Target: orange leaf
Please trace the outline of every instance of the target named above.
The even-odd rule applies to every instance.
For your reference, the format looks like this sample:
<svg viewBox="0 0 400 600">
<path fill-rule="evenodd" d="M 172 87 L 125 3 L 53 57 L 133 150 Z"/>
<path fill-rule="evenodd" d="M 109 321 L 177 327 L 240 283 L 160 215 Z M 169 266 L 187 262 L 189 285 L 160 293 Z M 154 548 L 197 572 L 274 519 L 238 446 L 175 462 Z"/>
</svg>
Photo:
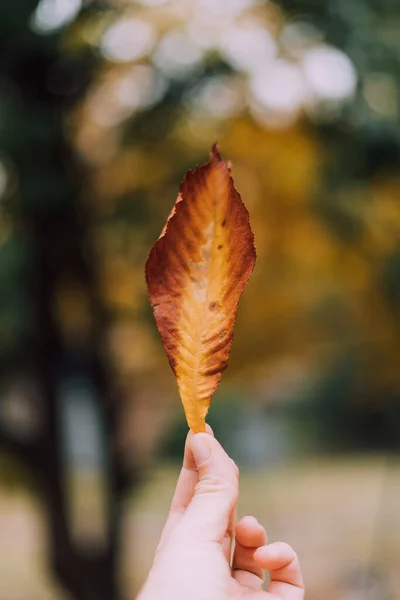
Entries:
<svg viewBox="0 0 400 600">
<path fill-rule="evenodd" d="M 151 251 L 146 266 L 146 280 L 155 318 L 169 362 L 176 376 L 180 394 L 189 426 L 195 433 L 205 431 L 205 418 L 213 395 L 219 383 L 222 372 L 226 369 L 233 337 L 233 330 L 239 299 L 253 270 L 256 256 L 253 236 L 249 222 L 249 215 L 233 183 L 228 165 L 223 161 L 216 145 L 212 149 L 210 162 L 188 172 L 181 186 L 176 203 L 158 240 Z"/>
</svg>

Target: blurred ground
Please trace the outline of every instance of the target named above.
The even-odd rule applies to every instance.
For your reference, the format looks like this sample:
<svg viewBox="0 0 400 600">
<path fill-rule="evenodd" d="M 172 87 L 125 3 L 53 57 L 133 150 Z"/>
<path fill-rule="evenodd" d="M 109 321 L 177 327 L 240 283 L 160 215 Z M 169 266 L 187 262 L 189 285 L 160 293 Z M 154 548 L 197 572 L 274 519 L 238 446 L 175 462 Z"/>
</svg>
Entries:
<svg viewBox="0 0 400 600">
<path fill-rule="evenodd" d="M 395 518 L 400 504 L 400 459 L 390 460 L 383 455 L 339 458 L 321 458 L 313 460 L 293 461 L 282 466 L 256 472 L 242 470 L 239 515 L 254 514 L 267 527 L 270 541 L 283 540 L 292 544 L 300 556 L 307 589 L 307 600 L 398 600 L 400 596 L 399 556 L 400 552 L 400 521 Z M 3 492 L 0 501 L 0 529 L 9 543 L 0 545 L 0 575 L 4 600 L 25 600 L 29 596 L 30 600 L 60 600 L 66 598 L 49 579 L 44 561 L 44 535 L 42 518 L 37 503 L 26 494 Z M 152 471 L 150 478 L 137 495 L 126 500 L 123 536 L 123 556 L 122 576 L 126 597 L 133 598 L 148 571 L 167 512 L 179 467 L 171 466 Z"/>
</svg>

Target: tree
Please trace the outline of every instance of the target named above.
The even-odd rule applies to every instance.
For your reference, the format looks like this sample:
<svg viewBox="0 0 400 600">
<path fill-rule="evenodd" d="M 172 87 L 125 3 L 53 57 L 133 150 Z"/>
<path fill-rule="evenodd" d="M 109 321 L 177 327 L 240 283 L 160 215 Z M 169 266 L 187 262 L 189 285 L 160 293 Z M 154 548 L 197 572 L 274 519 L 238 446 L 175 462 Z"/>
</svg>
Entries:
<svg viewBox="0 0 400 600">
<path fill-rule="evenodd" d="M 0 445 L 20 459 L 30 469 L 46 508 L 52 565 L 61 583 L 79 600 L 104 599 L 111 600 L 119 597 L 116 575 L 121 497 L 129 482 L 115 443 L 116 420 L 118 404 L 102 354 L 102 338 L 106 322 L 98 295 L 94 262 L 86 248 L 87 218 L 82 190 L 85 174 L 64 134 L 65 115 L 87 88 L 96 65 L 92 56 L 65 52 L 59 31 L 42 37 L 30 29 L 28 23 L 37 6 L 36 0 L 25 0 L 16 11 L 13 2 L 1 2 L 0 13 L 2 114 L 8 116 L 2 125 L 1 152 L 10 177 L 10 184 L 5 194 L 3 217 L 10 225 L 9 234 L 1 249 L 0 262 L 2 281 L 2 376 L 17 380 L 27 373 L 40 400 L 33 410 L 39 422 L 37 429 L 19 437 L 5 421 L 0 430 Z M 72 513 L 74 499 L 71 490 L 75 464 L 83 457 L 74 455 L 75 445 L 81 443 L 74 428 L 80 419 L 68 423 L 68 411 L 71 404 L 71 385 L 78 410 L 84 409 L 94 432 L 82 454 L 95 461 L 100 482 L 103 486 L 102 540 L 91 544 L 74 536 Z M 87 18 L 89 12 L 82 12 L 80 18 Z"/>
</svg>

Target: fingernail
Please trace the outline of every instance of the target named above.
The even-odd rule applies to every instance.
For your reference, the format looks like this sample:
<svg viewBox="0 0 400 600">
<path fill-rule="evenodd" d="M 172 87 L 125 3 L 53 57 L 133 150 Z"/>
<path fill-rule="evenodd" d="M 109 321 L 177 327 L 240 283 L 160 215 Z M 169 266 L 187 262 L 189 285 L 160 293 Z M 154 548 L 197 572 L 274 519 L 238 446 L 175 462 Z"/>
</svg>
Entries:
<svg viewBox="0 0 400 600">
<path fill-rule="evenodd" d="M 209 458 L 211 454 L 211 449 L 208 442 L 207 438 L 207 434 L 200 433 L 193 436 L 191 441 L 191 445 L 196 464 L 198 467 L 203 465 Z"/>
<path fill-rule="evenodd" d="M 211 436 L 215 437 L 214 434 L 213 430 L 210 425 L 206 424 L 206 429 L 209 435 L 213 435 Z"/>
</svg>

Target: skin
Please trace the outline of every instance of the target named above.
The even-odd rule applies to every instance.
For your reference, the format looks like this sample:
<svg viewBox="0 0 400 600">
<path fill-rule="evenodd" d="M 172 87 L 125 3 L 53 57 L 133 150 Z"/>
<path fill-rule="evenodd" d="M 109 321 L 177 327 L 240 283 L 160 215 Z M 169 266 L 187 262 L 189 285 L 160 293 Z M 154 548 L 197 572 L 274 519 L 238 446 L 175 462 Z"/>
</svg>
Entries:
<svg viewBox="0 0 400 600">
<path fill-rule="evenodd" d="M 294 550 L 287 544 L 280 542 L 268 544 L 265 530 L 254 517 L 244 517 L 236 524 L 236 508 L 239 490 L 238 469 L 213 436 L 211 429 L 207 428 L 208 433 L 193 434 L 189 432 L 185 445 L 184 460 L 169 514 L 150 572 L 137 600 L 240 600 L 304 600 L 304 587 L 299 562 Z M 265 571 L 271 573 L 267 592 L 263 590 Z M 232 560 L 232 538 L 235 538 Z"/>
</svg>

